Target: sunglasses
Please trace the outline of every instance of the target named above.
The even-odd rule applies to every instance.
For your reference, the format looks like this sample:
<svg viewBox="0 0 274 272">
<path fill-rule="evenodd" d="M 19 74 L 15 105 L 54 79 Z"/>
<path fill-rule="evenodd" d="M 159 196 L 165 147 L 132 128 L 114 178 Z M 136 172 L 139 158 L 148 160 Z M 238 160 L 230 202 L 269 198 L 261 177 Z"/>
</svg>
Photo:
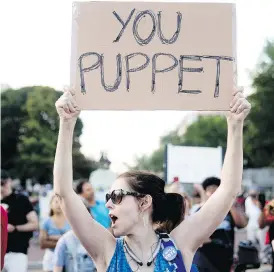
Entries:
<svg viewBox="0 0 274 272">
<path fill-rule="evenodd" d="M 119 190 L 114 190 L 110 193 L 107 193 L 106 196 L 106 202 L 108 202 L 110 198 L 114 205 L 115 204 L 120 204 L 122 201 L 124 196 L 145 197 L 145 194 L 141 194 L 136 192 L 129 192 L 122 189 L 117 189 Z"/>
</svg>

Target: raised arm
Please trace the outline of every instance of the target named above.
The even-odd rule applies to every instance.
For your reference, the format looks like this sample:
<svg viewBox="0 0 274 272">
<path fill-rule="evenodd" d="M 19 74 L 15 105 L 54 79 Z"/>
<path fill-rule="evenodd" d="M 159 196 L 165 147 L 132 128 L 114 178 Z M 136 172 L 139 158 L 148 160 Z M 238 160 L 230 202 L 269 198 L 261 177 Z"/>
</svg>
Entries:
<svg viewBox="0 0 274 272">
<path fill-rule="evenodd" d="M 227 135 L 227 149 L 221 175 L 221 184 L 214 194 L 210 197 L 199 211 L 182 222 L 171 234 L 176 241 L 179 247 L 185 249 L 195 252 L 201 244 L 208 239 L 224 219 L 230 210 L 237 195 L 241 190 L 241 184 L 243 168 L 243 123 L 245 118 L 249 112 L 251 107 L 249 103 L 243 96 L 242 92 L 238 91 L 234 93 L 234 97 L 231 103 L 231 110 L 227 117 L 227 126 L 228 130 Z"/>
<path fill-rule="evenodd" d="M 97 266 L 103 269 L 110 258 L 109 254 L 113 254 L 115 249 L 115 239 L 111 233 L 104 228 L 91 217 L 79 196 L 74 192 L 72 183 L 73 179 L 72 153 L 73 133 L 77 118 L 80 112 L 77 106 L 71 90 L 68 90 L 62 95 L 56 103 L 57 111 L 60 117 L 60 125 L 54 167 L 54 193 L 59 196 L 61 201 L 61 207 L 73 230 L 83 245 L 94 260 Z"/>
</svg>

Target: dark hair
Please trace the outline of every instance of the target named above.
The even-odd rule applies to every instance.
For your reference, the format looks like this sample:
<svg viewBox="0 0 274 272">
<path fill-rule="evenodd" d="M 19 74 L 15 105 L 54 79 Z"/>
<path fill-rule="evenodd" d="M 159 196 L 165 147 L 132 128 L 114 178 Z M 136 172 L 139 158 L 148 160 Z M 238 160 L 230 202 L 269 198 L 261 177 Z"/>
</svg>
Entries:
<svg viewBox="0 0 274 272">
<path fill-rule="evenodd" d="M 209 177 L 205 179 L 202 184 L 204 190 L 206 190 L 206 188 L 212 185 L 220 186 L 220 184 L 221 182 L 219 178 L 215 177 Z"/>
<path fill-rule="evenodd" d="M 5 170 L 1 169 L 1 181 L 4 181 L 10 178 L 10 177 L 9 173 Z"/>
<path fill-rule="evenodd" d="M 78 195 L 83 193 L 83 188 L 84 184 L 88 183 L 88 181 L 86 180 L 80 180 L 77 184 L 75 190 Z"/>
<path fill-rule="evenodd" d="M 164 180 L 157 176 L 151 173 L 142 171 L 130 171 L 122 174 L 117 178 L 125 178 L 128 182 L 129 186 L 132 190 L 141 194 L 150 195 L 152 198 L 152 206 L 153 210 L 152 215 L 152 222 L 158 224 L 159 226 L 156 230 L 161 230 L 169 232 L 179 225 L 182 220 L 183 220 L 185 212 L 185 205 L 183 196 L 179 194 L 175 193 L 165 193 L 164 188 L 165 188 L 165 184 Z"/>
<path fill-rule="evenodd" d="M 50 207 L 50 208 L 49 215 L 51 218 L 54 214 L 54 212 L 52 208 Z M 52 203 L 55 197 L 57 197 L 59 199 L 57 195 L 53 195 L 51 198 L 50 202 L 50 206 L 51 206 Z"/>
</svg>

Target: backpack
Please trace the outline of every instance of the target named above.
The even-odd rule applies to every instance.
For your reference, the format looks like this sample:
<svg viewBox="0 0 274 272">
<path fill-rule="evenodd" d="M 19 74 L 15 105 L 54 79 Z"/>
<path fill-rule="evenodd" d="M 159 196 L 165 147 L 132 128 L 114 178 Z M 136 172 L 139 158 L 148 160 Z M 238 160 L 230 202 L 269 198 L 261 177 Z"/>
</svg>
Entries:
<svg viewBox="0 0 274 272">
<path fill-rule="evenodd" d="M 64 237 L 65 243 L 67 247 L 68 253 L 68 261 L 66 264 L 65 271 L 68 272 L 93 272 L 97 271 L 92 259 L 91 258 L 88 254 L 87 252 L 78 239 L 78 238 L 73 235 L 65 235 Z"/>
</svg>

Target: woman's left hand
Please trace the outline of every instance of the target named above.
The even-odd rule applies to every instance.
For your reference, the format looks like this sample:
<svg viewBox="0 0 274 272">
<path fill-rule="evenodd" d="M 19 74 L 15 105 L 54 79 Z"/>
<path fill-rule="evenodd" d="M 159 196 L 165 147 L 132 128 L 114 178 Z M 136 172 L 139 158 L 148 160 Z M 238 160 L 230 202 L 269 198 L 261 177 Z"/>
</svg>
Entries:
<svg viewBox="0 0 274 272">
<path fill-rule="evenodd" d="M 235 122 L 243 122 L 249 113 L 251 108 L 251 104 L 247 101 L 243 94 L 243 89 L 237 89 L 233 94 L 233 98 L 230 104 L 230 110 L 227 115 L 227 117 L 228 121 Z"/>
</svg>

